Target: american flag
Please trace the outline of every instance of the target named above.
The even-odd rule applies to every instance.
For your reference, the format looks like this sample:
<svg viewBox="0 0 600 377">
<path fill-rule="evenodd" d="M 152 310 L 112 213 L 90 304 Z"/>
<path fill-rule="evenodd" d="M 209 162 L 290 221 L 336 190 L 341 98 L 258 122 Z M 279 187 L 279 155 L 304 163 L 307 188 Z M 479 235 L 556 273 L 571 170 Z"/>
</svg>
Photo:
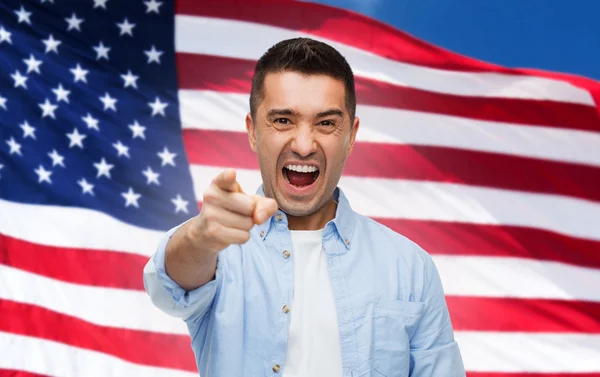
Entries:
<svg viewBox="0 0 600 377">
<path fill-rule="evenodd" d="M 456 335 L 469 377 L 570 376 L 600 376 L 600 82 L 556 73 L 499 67 L 438 48 L 364 16 L 318 4 L 280 0 L 234 1 L 2 0 L 0 8 L 0 376 L 198 376 L 186 326 L 154 308 L 143 289 L 142 270 L 164 231 L 198 213 L 199 201 L 212 178 L 225 167 L 236 167 L 242 188 L 252 193 L 260 183 L 257 159 L 248 146 L 243 123 L 255 60 L 274 43 L 291 37 L 308 36 L 328 42 L 345 55 L 355 72 L 360 123 L 357 144 L 340 182 L 354 209 L 413 239 L 433 256 L 442 278 Z"/>
</svg>

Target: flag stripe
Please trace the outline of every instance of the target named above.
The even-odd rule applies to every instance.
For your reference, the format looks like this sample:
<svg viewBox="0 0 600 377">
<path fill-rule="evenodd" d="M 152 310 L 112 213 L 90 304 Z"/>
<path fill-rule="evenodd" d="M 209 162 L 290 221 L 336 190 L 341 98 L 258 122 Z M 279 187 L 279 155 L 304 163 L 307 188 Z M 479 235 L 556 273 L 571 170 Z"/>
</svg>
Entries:
<svg viewBox="0 0 600 377">
<path fill-rule="evenodd" d="M 162 312 L 153 305 L 145 292 L 120 289 L 78 285 L 59 281 L 0 264 L 0 274 L 3 282 L 0 286 L 0 299 L 8 300 L 41 307 L 59 313 L 79 318 L 87 322 L 102 326 L 125 328 L 132 330 L 150 331 L 162 333 L 187 334 L 187 328 L 181 320 L 169 316 Z"/>
<path fill-rule="evenodd" d="M 138 290 L 143 291 L 144 287 L 141 272 L 148 260 L 147 256 L 111 251 L 49 246 L 34 243 L 0 234 L 0 264 L 70 283 L 98 286 L 102 287 Z"/>
<path fill-rule="evenodd" d="M 164 234 L 160 231 L 155 231 L 124 223 L 99 211 L 82 208 L 18 203 L 0 199 L 0 234 L 25 241 L 48 246 L 100 250 L 107 250 L 138 254 L 148 256 L 152 255 L 155 251 L 159 241 Z"/>
<path fill-rule="evenodd" d="M 0 323 L 0 331 L 49 340 L 114 356 L 126 361 L 139 364 L 192 371 L 196 370 L 195 358 L 189 351 L 190 338 L 186 335 L 178 335 L 155 333 L 97 325 L 66 315 L 36 306 L 0 299 L 0 309 L 3 319 Z"/>
<path fill-rule="evenodd" d="M 51 377 L 51 376 L 34 373 L 32 373 L 20 370 L 8 369 L 1 369 L 0 367 L 0 376 L 5 377 Z"/>
<path fill-rule="evenodd" d="M 429 254 L 458 255 L 467 255 L 497 257 L 511 257 L 553 261 L 593 268 L 600 268 L 600 242 L 566 236 L 557 233 L 533 228 L 502 225 L 466 224 L 468 223 L 385 218 L 375 218 L 375 220 L 421 245 Z"/>
<path fill-rule="evenodd" d="M 540 332 L 593 333 L 600 334 L 600 302 L 571 301 L 559 300 L 527 299 L 447 296 L 446 300 L 451 316 L 454 331 L 489 331 L 512 332 Z"/>
<path fill-rule="evenodd" d="M 473 120 L 464 118 L 359 105 L 356 111 L 361 120 L 361 125 L 357 135 L 357 140 L 363 142 L 418 145 L 444 147 L 551 160 L 563 163 L 569 162 L 600 167 L 600 133 L 542 127 L 532 127 Z M 181 119 L 184 129 L 194 129 L 245 132 L 244 118 L 248 111 L 248 95 L 190 90 L 179 90 Z"/>
<path fill-rule="evenodd" d="M 544 372 L 551 373 L 574 372 L 595 372 L 600 370 L 600 335 L 549 333 L 509 333 L 475 332 L 456 332 L 455 337 L 460 347 L 466 369 L 470 371 L 493 372 Z"/>
<path fill-rule="evenodd" d="M 506 123 L 552 127 L 574 130 L 600 131 L 600 122 L 596 108 L 585 105 L 552 101 L 536 101 L 514 98 L 486 98 L 438 93 L 402 86 L 395 85 L 357 76 L 355 81 L 357 104 L 446 115 Z M 243 94 L 246 101 L 250 92 L 253 72 L 256 62 L 252 60 L 180 52 L 176 55 L 178 70 L 179 89 L 184 90 L 207 90 Z"/>
<path fill-rule="evenodd" d="M 446 183 L 395 180 L 387 179 L 361 178 L 342 176 L 339 186 L 344 190 L 355 211 L 369 217 L 460 222 L 478 224 L 524 226 L 548 230 L 575 237 L 600 240 L 600 236 L 596 224 L 600 223 L 600 205 L 592 202 L 566 197 L 478 187 Z M 213 179 L 226 168 L 200 165 L 192 165 L 191 169 L 196 197 L 201 199 Z M 237 180 L 246 191 L 255 191 L 261 184 L 261 176 L 258 170 L 237 169 Z M 391 198 L 395 201 L 381 201 L 380 198 Z M 522 211 L 515 211 L 516 207 Z"/>
<path fill-rule="evenodd" d="M 435 147 L 361 142 L 357 142 L 351 155 L 347 161 L 344 172 L 346 176 L 398 179 L 455 183 L 550 194 L 566 195 L 600 202 L 600 192 L 595 185 L 600 179 L 600 168 L 503 155 Z M 217 166 L 226 166 L 245 169 L 259 169 L 259 165 L 255 154 L 249 146 L 247 133 L 225 131 L 184 129 L 183 134 L 186 154 L 190 163 L 198 165 Z M 395 165 L 393 169 L 386 163 L 395 160 Z"/>
<path fill-rule="evenodd" d="M 105 376 L 133 376 L 156 377 L 198 377 L 198 373 L 166 368 L 160 368 L 132 363 L 104 353 L 71 346 L 50 340 L 8 333 L 0 332 L 0 347 L 3 351 L 3 355 L 0 359 L 0 369 L 10 369 L 56 377 Z"/>
<path fill-rule="evenodd" d="M 461 72 L 435 69 L 393 61 L 347 45 L 317 37 L 337 49 L 347 60 L 352 67 L 355 75 L 393 84 L 406 86 L 441 93 L 469 96 L 515 98 L 559 101 L 594 106 L 594 101 L 589 92 L 562 81 L 538 77 L 487 72 L 483 73 Z M 263 24 L 251 23 L 237 20 L 198 16 L 177 15 L 175 21 L 175 52 L 193 53 L 256 60 L 273 45 L 281 40 L 299 37 L 316 37 L 313 35 Z"/>
</svg>

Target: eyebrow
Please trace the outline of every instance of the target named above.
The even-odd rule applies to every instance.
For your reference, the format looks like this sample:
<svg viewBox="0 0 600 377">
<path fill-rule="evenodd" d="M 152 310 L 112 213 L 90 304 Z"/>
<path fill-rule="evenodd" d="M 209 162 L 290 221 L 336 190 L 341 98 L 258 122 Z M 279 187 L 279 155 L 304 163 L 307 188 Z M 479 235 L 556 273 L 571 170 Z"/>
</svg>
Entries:
<svg viewBox="0 0 600 377">
<path fill-rule="evenodd" d="M 283 108 L 281 109 L 272 109 L 268 111 L 267 116 L 269 117 L 285 115 L 292 116 L 298 116 L 299 114 L 291 109 L 287 108 Z"/>
<path fill-rule="evenodd" d="M 343 115 L 344 115 L 342 111 L 338 109 L 331 109 L 324 111 L 317 114 L 316 113 L 316 118 L 320 118 L 332 116 L 336 116 L 343 117 Z"/>
</svg>

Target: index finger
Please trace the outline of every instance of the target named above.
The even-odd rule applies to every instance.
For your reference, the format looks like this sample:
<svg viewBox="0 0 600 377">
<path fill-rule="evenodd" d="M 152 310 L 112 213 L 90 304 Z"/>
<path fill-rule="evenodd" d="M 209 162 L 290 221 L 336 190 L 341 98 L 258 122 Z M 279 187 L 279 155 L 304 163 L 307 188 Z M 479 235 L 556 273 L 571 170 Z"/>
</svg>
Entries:
<svg viewBox="0 0 600 377">
<path fill-rule="evenodd" d="M 233 169 L 227 169 L 217 176 L 213 181 L 216 185 L 216 186 L 225 191 L 232 192 L 244 193 L 240 185 L 236 180 L 236 171 Z"/>
</svg>

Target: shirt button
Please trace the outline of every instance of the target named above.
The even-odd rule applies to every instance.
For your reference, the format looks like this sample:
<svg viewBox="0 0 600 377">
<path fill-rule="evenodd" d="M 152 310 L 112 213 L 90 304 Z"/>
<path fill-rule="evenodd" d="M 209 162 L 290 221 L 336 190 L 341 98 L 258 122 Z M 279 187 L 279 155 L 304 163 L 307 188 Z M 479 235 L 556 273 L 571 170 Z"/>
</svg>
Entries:
<svg viewBox="0 0 600 377">
<path fill-rule="evenodd" d="M 262 232 L 261 230 L 260 237 L 264 237 L 265 233 L 264 229 Z"/>
<path fill-rule="evenodd" d="M 345 243 L 348 245 L 350 245 L 350 241 L 347 239 L 345 239 Z"/>
<path fill-rule="evenodd" d="M 283 256 L 286 258 L 289 258 L 291 254 L 288 250 L 284 250 L 283 252 Z"/>
<path fill-rule="evenodd" d="M 284 305 L 282 308 L 282 310 L 284 313 L 288 313 L 290 310 L 290 309 L 288 305 Z"/>
<path fill-rule="evenodd" d="M 272 370 L 276 373 L 278 373 L 280 370 L 280 365 L 276 364 L 272 367 Z"/>
<path fill-rule="evenodd" d="M 281 221 L 283 217 L 281 214 L 277 214 L 276 216 L 276 220 L 279 221 Z"/>
</svg>

